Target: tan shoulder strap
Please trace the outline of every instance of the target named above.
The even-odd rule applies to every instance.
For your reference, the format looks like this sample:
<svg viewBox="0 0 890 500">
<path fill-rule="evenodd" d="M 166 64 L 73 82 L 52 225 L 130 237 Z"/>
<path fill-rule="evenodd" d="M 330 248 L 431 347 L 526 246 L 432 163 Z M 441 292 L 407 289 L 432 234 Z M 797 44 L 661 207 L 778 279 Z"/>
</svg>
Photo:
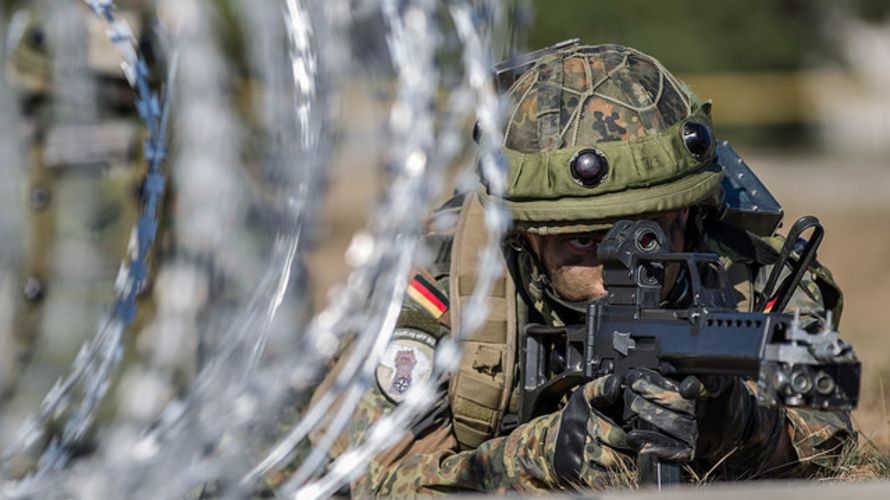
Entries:
<svg viewBox="0 0 890 500">
<path fill-rule="evenodd" d="M 449 388 L 449 398 L 453 416 L 455 436 L 463 449 L 474 448 L 496 434 L 500 420 L 507 408 L 512 387 L 516 352 L 516 298 L 515 285 L 504 271 L 493 288 L 489 301 L 489 312 L 486 322 L 479 330 L 461 340 L 463 356 L 458 372 L 452 376 Z M 461 311 L 472 295 L 479 276 L 479 252 L 486 245 L 488 235 L 484 222 L 484 210 L 475 193 L 470 193 L 464 202 L 452 249 L 450 280 L 451 324 L 456 330 L 461 324 Z"/>
</svg>

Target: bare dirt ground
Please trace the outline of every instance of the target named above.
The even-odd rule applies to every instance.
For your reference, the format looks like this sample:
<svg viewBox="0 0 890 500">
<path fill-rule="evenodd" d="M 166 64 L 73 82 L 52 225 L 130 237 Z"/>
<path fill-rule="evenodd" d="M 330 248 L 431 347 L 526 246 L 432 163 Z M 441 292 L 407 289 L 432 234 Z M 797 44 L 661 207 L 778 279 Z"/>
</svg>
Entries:
<svg viewBox="0 0 890 500">
<path fill-rule="evenodd" d="M 742 149 L 741 153 L 786 209 L 785 224 L 789 225 L 801 215 L 812 214 L 820 218 L 826 228 L 826 236 L 819 254 L 819 259 L 831 269 L 845 293 L 845 305 L 840 331 L 853 344 L 863 363 L 863 392 L 859 408 L 853 415 L 863 438 L 874 441 L 886 454 L 890 448 L 890 324 L 890 166 L 884 161 L 865 159 L 855 160 L 809 156 L 782 157 Z M 352 233 L 365 225 L 373 197 L 383 188 L 375 175 L 381 152 L 366 147 L 351 147 L 342 153 L 324 210 L 323 223 L 318 232 L 318 245 L 309 262 L 314 282 L 316 305 L 323 305 L 330 286 L 343 280 L 349 271 L 342 258 Z M 369 146 L 370 136 L 356 142 Z"/>
</svg>

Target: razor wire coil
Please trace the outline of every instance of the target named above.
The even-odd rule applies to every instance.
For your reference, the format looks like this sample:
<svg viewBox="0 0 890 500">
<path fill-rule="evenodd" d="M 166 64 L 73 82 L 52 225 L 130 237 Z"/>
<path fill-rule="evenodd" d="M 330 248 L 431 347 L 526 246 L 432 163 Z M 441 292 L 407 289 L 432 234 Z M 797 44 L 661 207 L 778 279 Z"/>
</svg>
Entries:
<svg viewBox="0 0 890 500">
<path fill-rule="evenodd" d="M 389 30 L 388 53 L 394 64 L 399 91 L 389 113 L 391 149 L 387 166 L 391 182 L 367 228 L 354 234 L 347 258 L 353 270 L 337 296 L 304 327 L 299 327 L 290 352 L 294 366 L 285 358 L 261 366 L 267 327 L 286 298 L 295 262 L 301 258 L 303 236 L 320 198 L 317 194 L 325 164 L 327 120 L 319 111 L 333 72 L 324 67 L 324 42 L 342 39 L 344 1 L 282 0 L 281 15 L 287 27 L 294 98 L 293 110 L 300 145 L 288 153 L 302 160 L 304 169 L 288 193 L 288 221 L 278 234 L 271 262 L 253 297 L 223 335 L 224 342 L 181 400 L 169 403 L 152 429 L 144 433 L 127 456 L 108 454 L 91 459 L 93 479 L 132 468 L 132 477 L 118 480 L 117 490 L 145 496 L 173 470 L 183 474 L 153 493 L 183 494 L 196 485 L 235 473 L 240 481 L 226 483 L 234 494 L 254 489 L 264 475 L 283 467 L 339 396 L 346 396 L 321 442 L 302 456 L 295 475 L 277 490 L 280 495 L 301 497 L 328 496 L 357 473 L 431 404 L 436 378 L 455 369 L 460 353 L 459 338 L 477 329 L 484 320 L 489 292 L 499 275 L 498 243 L 507 229 L 509 218 L 498 200 L 504 186 L 504 166 L 498 147 L 500 105 L 488 72 L 491 60 L 483 28 L 470 2 L 457 2 L 448 9 L 462 47 L 463 80 L 448 91 L 451 116 L 438 126 L 434 110 L 440 80 L 436 59 L 438 22 L 435 1 L 379 2 Z M 444 341 L 436 352 L 435 371 L 428 384 L 414 386 L 397 410 L 370 428 L 365 442 L 348 450 L 323 473 L 327 451 L 374 377 L 373 373 L 391 337 L 405 293 L 405 277 L 418 258 L 424 218 L 441 185 L 446 168 L 460 153 L 465 114 L 473 112 L 485 131 L 493 131 L 481 146 L 478 165 L 494 199 L 484 214 L 490 242 L 481 251 L 482 272 L 453 339 Z M 147 133 L 142 147 L 147 165 L 138 219 L 131 233 L 130 247 L 115 281 L 116 297 L 109 316 L 74 360 L 70 373 L 46 395 L 38 417 L 29 421 L 18 441 L 4 451 L 4 461 L 36 441 L 49 417 L 72 402 L 76 384 L 84 387 L 79 407 L 66 423 L 63 435 L 44 452 L 37 478 L 48 481 L 48 472 L 59 471 L 69 463 L 68 447 L 83 436 L 99 403 L 106 394 L 113 369 L 122 355 L 122 336 L 138 313 L 137 297 L 146 287 L 166 184 L 164 166 L 168 151 L 168 124 L 178 57 L 172 57 L 164 96 L 151 89 L 152 76 L 127 23 L 116 16 L 112 0 L 84 0 L 94 14 L 106 23 L 108 37 L 121 56 L 123 75 L 136 94 L 135 109 Z M 245 459 L 245 443 L 224 441 L 219 435 L 246 440 L 252 433 L 250 421 L 263 411 L 278 412 L 285 406 L 284 392 L 307 395 L 346 334 L 357 334 L 356 350 L 329 394 L 324 395 L 259 462 Z M 225 422 L 213 411 L 238 415 L 234 422 Z M 271 380 L 278 385 L 249 394 Z M 240 378 L 224 373 L 234 367 Z"/>
<path fill-rule="evenodd" d="M 115 16 L 113 0 L 84 0 L 94 13 L 108 25 L 107 37 L 123 58 L 121 67 L 126 80 L 136 94 L 135 103 L 137 114 L 148 132 L 142 148 L 148 167 L 143 185 L 140 215 L 131 233 L 131 244 L 115 281 L 116 297 L 112 306 L 110 317 L 103 319 L 96 334 L 80 351 L 72 364 L 71 371 L 64 379 L 60 379 L 45 396 L 38 414 L 27 421 L 20 430 L 15 441 L 5 449 L 0 457 L 4 462 L 31 445 L 39 438 L 48 419 L 70 403 L 70 393 L 78 383 L 86 378 L 84 395 L 79 408 L 66 422 L 62 437 L 52 443 L 41 458 L 41 471 L 56 469 L 67 462 L 66 449 L 85 432 L 91 421 L 91 413 L 104 396 L 108 386 L 106 382 L 109 372 L 121 357 L 120 346 L 122 333 L 133 321 L 137 313 L 136 299 L 145 287 L 149 272 L 149 255 L 157 235 L 160 207 L 164 193 L 165 179 L 162 169 L 167 149 L 167 125 L 170 107 L 168 99 L 162 99 L 150 86 L 151 75 L 148 66 L 136 47 L 136 40 L 127 22 Z M 173 82 L 175 71 L 175 61 L 168 75 L 168 88 Z"/>
</svg>

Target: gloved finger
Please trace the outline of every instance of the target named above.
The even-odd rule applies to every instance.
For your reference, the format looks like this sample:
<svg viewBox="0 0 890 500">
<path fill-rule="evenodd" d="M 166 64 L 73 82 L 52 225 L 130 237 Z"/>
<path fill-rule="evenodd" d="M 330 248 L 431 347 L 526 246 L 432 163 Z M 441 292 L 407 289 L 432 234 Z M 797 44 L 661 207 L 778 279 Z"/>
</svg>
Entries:
<svg viewBox="0 0 890 500">
<path fill-rule="evenodd" d="M 648 400 L 658 404 L 670 410 L 683 413 L 689 415 L 693 415 L 695 410 L 695 404 L 693 400 L 687 399 L 681 395 L 680 390 L 676 383 L 650 370 L 633 370 L 625 381 L 631 390 Z"/>
<path fill-rule="evenodd" d="M 627 442 L 625 430 L 607 417 L 594 410 L 593 413 L 594 418 L 589 421 L 588 435 L 596 436 L 597 441 L 611 448 L 622 450 L 627 450 L 630 448 Z"/>
<path fill-rule="evenodd" d="M 578 480 L 583 461 L 585 445 L 588 440 L 588 431 L 592 415 L 583 386 L 577 388 L 569 397 L 567 404 L 561 411 L 560 424 L 556 440 L 556 452 L 553 458 L 554 471 L 564 482 L 570 483 Z"/>
<path fill-rule="evenodd" d="M 690 399 L 715 398 L 722 394 L 732 383 L 733 377 L 708 375 L 699 377 L 693 376 L 686 377 L 679 385 L 679 392 L 685 398 Z"/>
<path fill-rule="evenodd" d="M 655 371 L 647 368 L 638 368 L 629 371 L 624 378 L 624 384 L 630 386 L 640 380 L 645 380 L 664 389 L 669 390 L 677 391 L 678 387 L 675 381 L 667 378 Z"/>
<path fill-rule="evenodd" d="M 627 433 L 627 441 L 631 448 L 640 454 L 648 454 L 666 461 L 677 462 L 691 461 L 694 456 L 693 448 L 682 442 L 671 437 L 655 431 L 645 430 L 635 430 Z"/>
<path fill-rule="evenodd" d="M 613 382 L 607 382 L 607 376 L 577 388 L 570 396 L 566 405 L 561 411 L 560 422 L 556 440 L 556 451 L 552 459 L 555 473 L 566 484 L 577 483 L 582 472 L 588 464 L 609 468 L 616 466 L 621 459 L 621 455 L 616 449 L 627 450 L 626 436 L 624 430 L 599 412 L 591 404 L 591 399 L 598 401 L 604 397 L 618 398 L 609 391 L 620 393 L 620 383 L 619 390 L 612 389 Z"/>
<path fill-rule="evenodd" d="M 602 408 L 614 404 L 622 393 L 619 377 L 612 375 L 607 376 L 601 377 L 587 383 L 583 388 L 583 393 L 585 398 L 593 408 Z"/>
<path fill-rule="evenodd" d="M 709 375 L 700 377 L 701 380 L 705 387 L 706 397 L 711 398 L 715 398 L 721 395 L 735 383 L 740 378 L 729 376 L 723 376 Z"/>
<path fill-rule="evenodd" d="M 689 400 L 697 399 L 702 397 L 706 397 L 707 393 L 704 383 L 697 377 L 693 376 L 688 376 L 679 385 L 679 393 L 685 398 Z"/>
<path fill-rule="evenodd" d="M 659 430 L 685 442 L 690 446 L 694 446 L 698 435 L 697 422 L 694 417 L 683 413 L 669 410 L 629 390 L 625 390 L 625 406 L 633 413 Z"/>
<path fill-rule="evenodd" d="M 616 377 L 610 375 L 596 379 L 578 388 L 570 395 L 567 403 L 562 411 L 560 437 L 562 449 L 581 449 L 584 445 L 586 436 L 599 436 L 611 445 L 626 447 L 622 429 L 595 410 L 598 405 L 615 403 L 621 393 L 621 388 Z M 616 429 L 620 431 L 620 435 L 616 434 Z"/>
</svg>

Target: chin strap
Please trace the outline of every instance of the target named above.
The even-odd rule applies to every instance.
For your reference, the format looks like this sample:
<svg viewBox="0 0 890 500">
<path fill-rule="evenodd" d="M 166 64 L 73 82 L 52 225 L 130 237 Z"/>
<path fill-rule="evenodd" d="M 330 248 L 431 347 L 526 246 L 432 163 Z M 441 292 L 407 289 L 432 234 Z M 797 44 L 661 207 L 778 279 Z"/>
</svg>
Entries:
<svg viewBox="0 0 890 500">
<path fill-rule="evenodd" d="M 518 293 L 530 309 L 534 310 L 535 298 L 529 293 L 529 287 L 532 286 L 528 278 L 524 277 L 522 270 L 521 259 L 523 254 L 527 254 L 533 261 L 536 266 L 536 259 L 534 255 L 527 246 L 526 240 L 518 234 L 514 234 L 504 239 L 502 246 L 502 252 L 504 256 L 508 271 Z"/>
<path fill-rule="evenodd" d="M 544 286 L 543 291 L 547 299 L 554 308 L 559 316 L 567 325 L 571 322 L 577 322 L 579 315 L 583 323 L 583 318 L 586 313 L 588 305 L 602 299 L 596 299 L 585 301 L 569 301 L 562 299 L 552 287 L 547 278 L 545 277 L 546 283 Z"/>
</svg>

